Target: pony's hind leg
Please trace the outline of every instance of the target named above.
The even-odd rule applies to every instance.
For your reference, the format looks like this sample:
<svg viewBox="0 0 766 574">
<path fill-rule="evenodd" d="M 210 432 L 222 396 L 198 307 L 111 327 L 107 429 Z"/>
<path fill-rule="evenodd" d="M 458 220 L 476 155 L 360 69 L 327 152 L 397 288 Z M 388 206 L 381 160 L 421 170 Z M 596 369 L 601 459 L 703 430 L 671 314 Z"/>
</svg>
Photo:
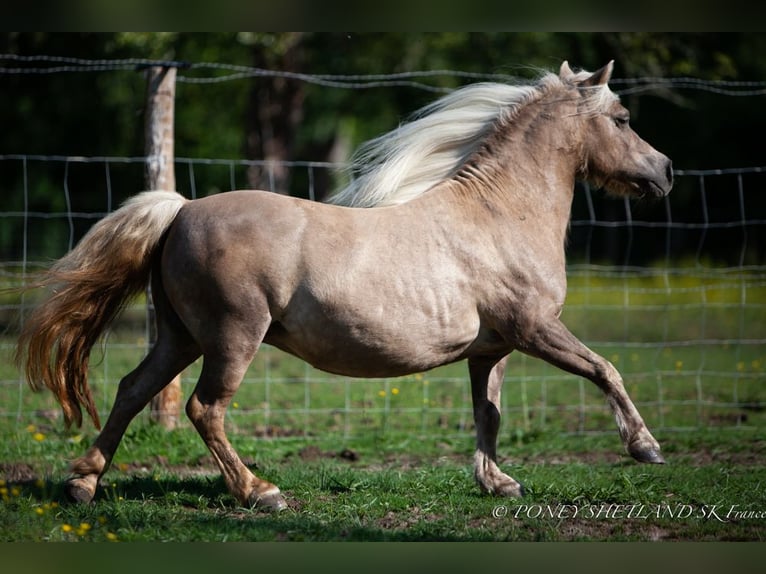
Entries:
<svg viewBox="0 0 766 574">
<path fill-rule="evenodd" d="M 255 349 L 234 355 L 224 352 L 205 352 L 202 372 L 199 381 L 186 406 L 187 414 L 215 459 L 230 493 L 244 506 L 251 506 L 266 510 L 280 511 L 287 506 L 277 486 L 255 476 L 244 464 L 228 440 L 224 428 L 225 412 L 244 375 L 247 368 L 255 353 Z"/>
<path fill-rule="evenodd" d="M 89 502 L 94 497 L 99 479 L 108 468 L 127 427 L 134 417 L 147 405 L 149 401 L 179 373 L 201 354 L 198 349 L 190 340 L 160 334 L 156 344 L 137 368 L 122 379 L 109 418 L 93 444 L 83 456 L 72 462 L 71 469 L 72 476 L 66 482 L 66 495 L 75 502 Z"/>
<path fill-rule="evenodd" d="M 524 496 L 524 489 L 522 485 L 499 469 L 497 465 L 496 452 L 497 437 L 500 424 L 500 395 L 507 356 L 499 360 L 484 358 L 471 358 L 468 362 L 471 381 L 473 409 L 477 435 L 477 446 L 474 457 L 474 476 L 481 489 L 491 494 L 514 497 Z"/>
</svg>

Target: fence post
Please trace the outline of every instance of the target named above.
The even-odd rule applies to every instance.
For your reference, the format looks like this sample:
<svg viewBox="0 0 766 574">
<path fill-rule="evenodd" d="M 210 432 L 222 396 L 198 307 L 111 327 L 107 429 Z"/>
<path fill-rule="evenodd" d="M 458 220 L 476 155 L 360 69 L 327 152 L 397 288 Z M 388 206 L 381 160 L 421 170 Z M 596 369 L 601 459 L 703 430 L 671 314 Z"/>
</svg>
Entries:
<svg viewBox="0 0 766 574">
<path fill-rule="evenodd" d="M 147 68 L 147 95 L 145 117 L 145 144 L 146 166 L 145 181 L 147 190 L 176 190 L 174 167 L 174 112 L 176 68 L 171 66 L 152 66 Z M 150 405 L 150 419 L 169 430 L 175 428 L 179 419 L 181 395 L 180 373 L 162 391 L 152 398 Z M 155 313 L 151 298 L 151 287 L 147 291 L 147 315 L 150 343 L 153 344 L 156 338 Z"/>
</svg>

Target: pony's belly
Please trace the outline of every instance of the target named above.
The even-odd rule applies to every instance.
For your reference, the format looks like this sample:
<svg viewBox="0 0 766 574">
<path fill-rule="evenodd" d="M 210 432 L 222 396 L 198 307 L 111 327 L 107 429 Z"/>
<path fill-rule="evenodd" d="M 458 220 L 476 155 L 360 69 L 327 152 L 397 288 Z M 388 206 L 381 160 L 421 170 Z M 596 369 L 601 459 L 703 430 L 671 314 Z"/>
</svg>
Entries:
<svg viewBox="0 0 766 574">
<path fill-rule="evenodd" d="M 314 367 L 324 371 L 347 376 L 364 378 L 377 377 L 393 377 L 422 372 L 461 359 L 476 337 L 469 334 L 447 336 L 443 333 L 419 336 L 410 332 L 397 332 L 383 331 L 375 333 L 361 333 L 346 326 L 333 325 L 331 320 L 320 329 L 302 328 L 293 332 L 280 323 L 273 324 L 263 341 L 304 360 Z"/>
</svg>

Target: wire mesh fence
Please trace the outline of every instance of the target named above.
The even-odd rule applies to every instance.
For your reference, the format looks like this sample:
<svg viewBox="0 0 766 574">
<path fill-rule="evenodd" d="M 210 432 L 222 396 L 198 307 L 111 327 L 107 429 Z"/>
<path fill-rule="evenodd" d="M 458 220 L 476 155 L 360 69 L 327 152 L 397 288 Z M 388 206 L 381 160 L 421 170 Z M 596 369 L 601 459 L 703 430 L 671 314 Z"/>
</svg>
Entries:
<svg viewBox="0 0 766 574">
<path fill-rule="evenodd" d="M 677 170 L 674 191 L 660 203 L 649 204 L 604 198 L 586 186 L 576 191 L 568 240 L 569 293 L 562 318 L 573 332 L 622 371 L 628 391 L 652 428 L 673 429 L 763 427 L 766 397 L 766 203 L 763 199 L 765 167 L 751 167 L 720 170 Z M 401 430 L 425 436 L 466 435 L 473 425 L 466 366 L 458 364 L 398 379 L 355 380 L 325 374 L 273 348 L 264 345 L 250 368 L 229 412 L 228 424 L 236 431 L 274 437 L 333 432 L 343 435 Z M 12 154 L 0 156 L 0 288 L 17 287 L 73 247 L 92 224 L 143 188 L 146 157 L 93 157 Z M 440 80 L 507 81 L 509 76 L 448 70 L 413 71 L 393 74 L 332 75 L 303 74 L 216 62 L 165 62 L 141 59 L 112 60 L 0 54 L 0 75 L 44 77 L 63 74 L 129 74 L 154 66 L 178 68 L 177 82 L 190 86 L 279 77 L 330 89 L 353 90 L 396 87 L 438 93 L 450 90 Z M 613 432 L 613 422 L 603 399 L 593 385 L 519 353 L 509 361 L 502 402 L 504 433 L 519 436 L 542 430 L 573 432 Z M 175 157 L 176 187 L 190 199 L 248 186 L 254 169 L 267 189 L 317 200 L 345 176 L 341 164 L 322 162 L 281 162 Z M 89 377 L 102 416 L 108 412 L 120 378 L 136 366 L 151 345 L 149 303 L 141 297 L 118 320 L 94 353 Z M 31 393 L 11 361 L 16 332 L 40 294 L 1 292 L 0 301 L 0 417 L 24 420 L 60 416 L 52 395 Z M 724 81 L 682 77 L 670 78 L 613 78 L 610 83 L 618 95 L 680 90 L 742 98 L 761 97 L 766 91 L 764 81 Z M 197 362 L 184 372 L 181 385 L 188 396 L 201 367 Z"/>
<path fill-rule="evenodd" d="M 563 318 L 572 331 L 621 370 L 627 389 L 651 427 L 661 429 L 762 427 L 766 402 L 766 270 L 764 259 L 766 220 L 761 201 L 766 175 L 761 168 L 677 172 L 676 189 L 663 202 L 647 205 L 606 198 L 585 186 L 576 191 L 569 240 L 569 292 Z M 356 380 L 329 375 L 265 345 L 250 368 L 228 415 L 233 431 L 272 437 L 336 433 L 347 437 L 368 432 L 408 431 L 427 437 L 468 434 L 473 426 L 467 371 L 462 363 L 399 379 Z M 5 288 L 17 286 L 71 248 L 90 226 L 142 187 L 144 157 L 0 156 L 0 171 L 5 181 L 19 182 L 0 196 L 0 280 Z M 509 362 L 501 407 L 507 421 L 502 432 L 520 436 L 540 430 L 571 432 L 613 432 L 613 422 L 602 396 L 590 382 L 572 376 L 519 353 Z M 120 379 L 139 363 L 151 343 L 146 301 L 142 297 L 128 308 L 94 352 L 90 379 L 100 412 L 107 414 Z M 38 295 L 5 293 L 0 301 L 2 368 L 0 372 L 0 416 L 22 420 L 58 416 L 58 409 L 51 395 L 31 393 L 10 361 L 15 333 Z M 268 171 L 268 163 L 226 159 L 176 158 L 177 187 L 190 199 L 245 186 L 247 170 L 255 163 Z M 318 162 L 292 162 L 279 166 L 304 183 L 304 197 L 316 199 L 312 183 L 318 175 L 333 177 L 341 165 Z M 182 387 L 188 396 L 201 367 L 195 363 L 182 375 Z M 38 200 L 40 187 L 55 182 L 57 201 Z M 99 188 L 83 187 L 79 181 L 93 181 L 98 173 Z M 674 193 L 684 198 L 684 210 L 675 206 Z"/>
</svg>

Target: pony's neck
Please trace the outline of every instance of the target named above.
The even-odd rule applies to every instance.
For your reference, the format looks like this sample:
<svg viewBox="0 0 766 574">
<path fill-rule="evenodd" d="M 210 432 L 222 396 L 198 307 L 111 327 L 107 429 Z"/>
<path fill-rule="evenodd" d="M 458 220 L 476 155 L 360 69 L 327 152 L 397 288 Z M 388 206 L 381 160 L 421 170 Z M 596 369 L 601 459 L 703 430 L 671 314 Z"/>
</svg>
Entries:
<svg viewBox="0 0 766 574">
<path fill-rule="evenodd" d="M 560 113 L 551 113 L 543 100 L 526 105 L 507 121 L 501 122 L 459 171 L 446 184 L 458 195 L 481 200 L 487 207 L 513 218 L 536 217 L 554 218 L 556 225 L 549 227 L 564 239 L 569 221 L 575 181 L 581 161 L 576 131 L 576 122 L 563 119 Z"/>
</svg>

